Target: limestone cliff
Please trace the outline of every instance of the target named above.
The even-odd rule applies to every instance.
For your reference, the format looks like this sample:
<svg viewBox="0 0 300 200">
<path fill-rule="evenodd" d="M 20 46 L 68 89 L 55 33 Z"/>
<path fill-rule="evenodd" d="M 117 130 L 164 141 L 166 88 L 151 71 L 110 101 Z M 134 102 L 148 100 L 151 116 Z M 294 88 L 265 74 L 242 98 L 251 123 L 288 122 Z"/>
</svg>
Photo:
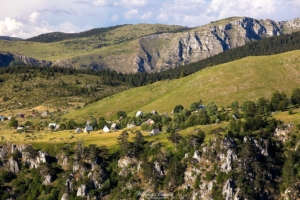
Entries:
<svg viewBox="0 0 300 200">
<path fill-rule="evenodd" d="M 210 24 L 194 28 L 187 31 L 176 33 L 165 33 L 152 35 L 140 38 L 138 41 L 133 41 L 130 45 L 135 47 L 134 53 L 115 55 L 102 58 L 102 62 L 106 63 L 106 67 L 122 72 L 128 73 L 143 72 L 154 72 L 176 67 L 201 60 L 215 55 L 227 50 L 244 45 L 248 42 L 259 40 L 266 37 L 270 37 L 289 33 L 300 30 L 300 19 L 296 19 L 284 22 L 279 22 L 268 19 L 264 20 L 259 20 L 246 17 L 238 17 L 211 23 Z"/>
</svg>

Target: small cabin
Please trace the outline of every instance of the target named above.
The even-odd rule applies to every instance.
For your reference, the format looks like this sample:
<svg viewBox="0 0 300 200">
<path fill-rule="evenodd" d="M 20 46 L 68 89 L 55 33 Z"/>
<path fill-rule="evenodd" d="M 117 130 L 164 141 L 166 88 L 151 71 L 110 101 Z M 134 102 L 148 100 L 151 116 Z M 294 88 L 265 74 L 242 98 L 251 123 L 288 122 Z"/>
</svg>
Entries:
<svg viewBox="0 0 300 200">
<path fill-rule="evenodd" d="M 150 132 L 150 136 L 156 135 L 156 134 L 160 133 L 159 129 L 154 129 Z"/>
</svg>

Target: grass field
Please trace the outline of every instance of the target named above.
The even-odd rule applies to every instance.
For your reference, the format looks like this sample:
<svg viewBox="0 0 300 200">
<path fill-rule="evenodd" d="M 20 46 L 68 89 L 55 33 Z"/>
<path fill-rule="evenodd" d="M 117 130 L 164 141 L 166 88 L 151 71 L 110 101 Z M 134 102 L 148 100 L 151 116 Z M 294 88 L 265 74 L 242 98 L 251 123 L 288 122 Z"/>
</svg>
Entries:
<svg viewBox="0 0 300 200">
<path fill-rule="evenodd" d="M 149 112 L 154 109 L 160 113 L 166 112 L 170 113 L 176 105 L 180 104 L 187 108 L 191 103 L 202 99 L 206 105 L 210 101 L 214 101 L 219 107 L 228 105 L 233 101 L 237 100 L 241 103 L 246 100 L 255 100 L 260 97 L 264 97 L 270 99 L 272 93 L 276 91 L 284 92 L 289 96 L 294 88 L 300 87 L 300 51 L 293 51 L 282 54 L 271 56 L 250 57 L 224 64 L 207 68 L 189 76 L 180 79 L 163 81 L 142 87 L 132 89 L 122 92 L 78 110 L 74 110 L 63 116 L 65 119 L 73 119 L 77 121 L 84 121 L 91 117 L 99 118 L 101 116 L 109 120 L 114 118 L 118 110 L 123 110 L 132 115 L 139 110 Z"/>
</svg>

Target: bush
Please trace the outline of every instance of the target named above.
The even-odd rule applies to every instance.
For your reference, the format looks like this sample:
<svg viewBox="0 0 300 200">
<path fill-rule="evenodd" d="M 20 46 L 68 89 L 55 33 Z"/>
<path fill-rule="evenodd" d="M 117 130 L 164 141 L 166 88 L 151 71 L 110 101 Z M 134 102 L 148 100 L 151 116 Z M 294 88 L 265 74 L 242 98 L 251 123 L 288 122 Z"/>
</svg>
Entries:
<svg viewBox="0 0 300 200">
<path fill-rule="evenodd" d="M 2 99 L 4 103 L 5 102 L 9 100 L 10 99 L 6 96 L 5 95 Z"/>
</svg>

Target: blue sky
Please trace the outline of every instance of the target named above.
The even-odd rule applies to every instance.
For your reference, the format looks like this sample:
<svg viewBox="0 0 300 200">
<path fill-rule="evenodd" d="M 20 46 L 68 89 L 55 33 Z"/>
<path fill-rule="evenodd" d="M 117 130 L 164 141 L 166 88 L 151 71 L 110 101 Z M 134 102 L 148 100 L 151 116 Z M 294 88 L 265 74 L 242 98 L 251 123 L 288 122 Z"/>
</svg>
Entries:
<svg viewBox="0 0 300 200">
<path fill-rule="evenodd" d="M 64 32 L 80 32 L 93 28 L 104 27 L 122 24 L 151 23 L 171 24 L 182 25 L 191 27 L 198 26 L 217 20 L 233 16 L 243 16 L 252 17 L 258 19 L 273 19 L 279 21 L 283 21 L 295 18 L 300 17 L 300 0 L 207 0 L 32 0 L 28 1 L 20 0 L 0 0 L 0 6 L 2 9 L 0 13 L 0 35 L 28 38 L 39 34 L 57 31 Z"/>
</svg>

